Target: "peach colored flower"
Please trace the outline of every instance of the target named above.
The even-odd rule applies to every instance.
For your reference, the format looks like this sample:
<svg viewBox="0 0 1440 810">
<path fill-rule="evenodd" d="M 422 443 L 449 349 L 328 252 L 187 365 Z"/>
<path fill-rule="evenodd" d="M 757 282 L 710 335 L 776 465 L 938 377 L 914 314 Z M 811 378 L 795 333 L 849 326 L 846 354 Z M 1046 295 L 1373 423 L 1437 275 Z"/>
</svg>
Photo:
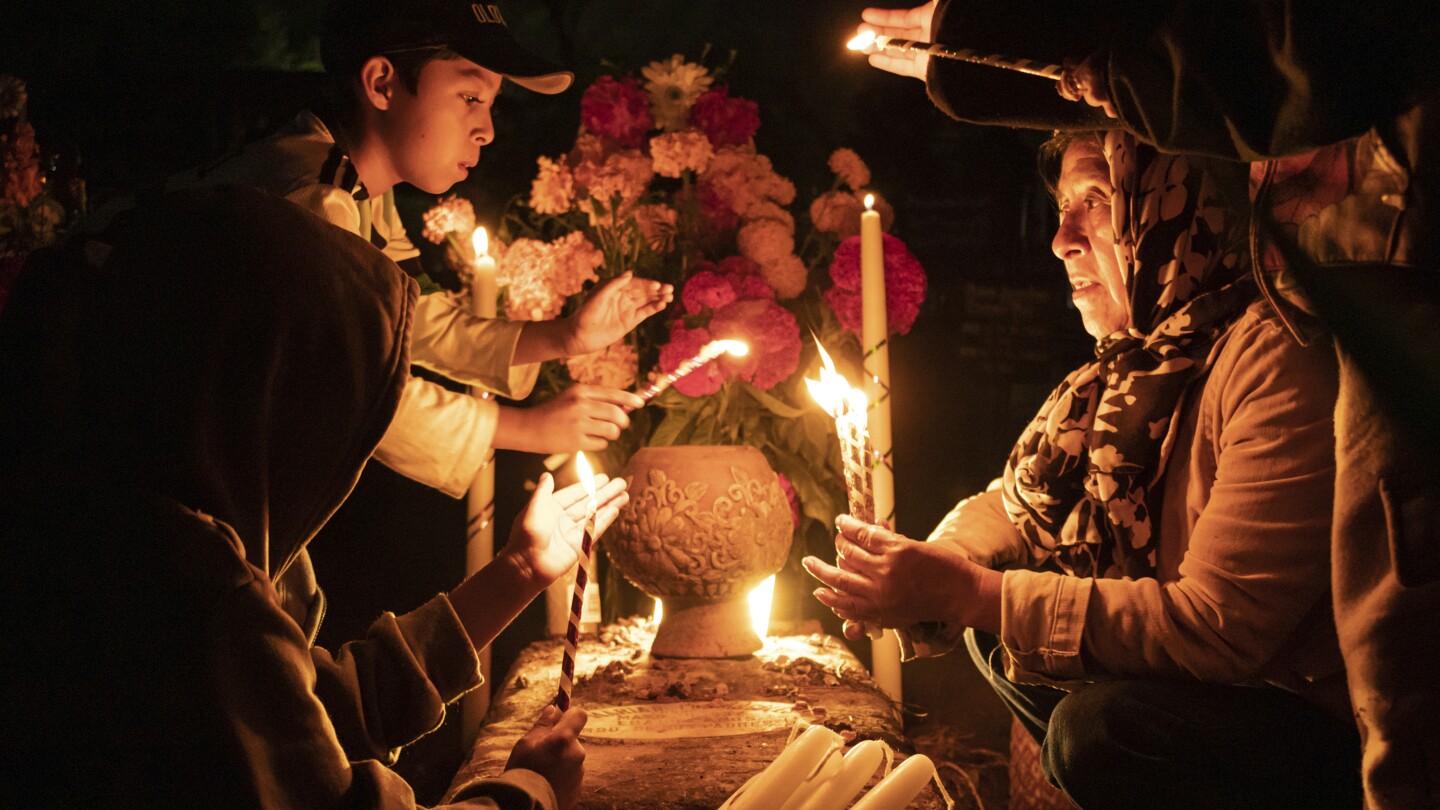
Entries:
<svg viewBox="0 0 1440 810">
<path fill-rule="evenodd" d="M 774 289 L 778 299 L 787 300 L 800 295 L 805 289 L 808 283 L 808 268 L 800 258 L 792 254 L 770 263 L 761 266 L 761 274 L 767 284 Z"/>
<path fill-rule="evenodd" d="M 444 243 L 447 233 L 457 233 L 466 238 L 476 229 L 476 220 L 473 205 L 468 199 L 452 194 L 439 200 L 437 204 L 423 214 L 424 229 L 422 233 L 425 238 L 435 244 Z"/>
<path fill-rule="evenodd" d="M 531 207 L 541 214 L 561 214 L 569 210 L 575 198 L 574 178 L 569 168 L 562 162 L 558 162 L 541 155 L 537 160 L 539 170 L 533 182 L 529 201 Z"/>
<path fill-rule="evenodd" d="M 685 171 L 702 172 L 707 168 L 713 153 L 710 142 L 703 133 L 692 131 L 663 133 L 650 139 L 650 145 L 655 173 L 665 177 L 680 178 Z"/>
<path fill-rule="evenodd" d="M 748 222 L 742 225 L 737 234 L 737 244 L 742 255 L 763 267 L 776 262 L 794 253 L 795 247 L 793 232 L 781 222 L 769 219 L 761 219 Z"/>
<path fill-rule="evenodd" d="M 838 175 L 842 183 L 851 189 L 857 191 L 869 184 L 871 177 L 869 168 L 854 150 L 847 148 L 840 148 L 831 153 L 828 162 L 829 168 Z"/>
<path fill-rule="evenodd" d="M 854 194 L 845 191 L 835 190 L 819 195 L 811 204 L 809 211 L 811 220 L 817 230 L 833 234 L 841 238 L 858 235 L 860 227 L 860 216 L 864 209 L 863 202 Z"/>
<path fill-rule="evenodd" d="M 0 167 L 0 203 L 9 203 L 21 208 L 27 207 L 43 190 L 43 175 L 40 169 L 39 148 L 32 125 L 25 121 L 19 121 L 10 134 L 0 135 L 0 154 L 3 158 L 3 163 Z"/>
<path fill-rule="evenodd" d="M 748 207 L 745 217 L 748 220 L 768 219 L 782 223 L 793 235 L 795 227 L 794 217 L 789 211 L 777 204 L 768 200 L 762 200 Z"/>
<path fill-rule="evenodd" d="M 592 225 L 608 220 L 613 212 L 624 216 L 645 192 L 653 176 L 651 160 L 637 150 L 625 150 L 608 156 L 602 166 L 590 177 L 587 191 L 590 198 L 599 203 L 604 213 L 598 218 L 593 206 L 586 206 Z M 619 198 L 618 208 L 616 204 L 616 194 Z"/>
<path fill-rule="evenodd" d="M 597 352 L 568 358 L 564 361 L 572 379 L 579 383 L 618 389 L 628 389 L 634 385 L 638 372 L 638 355 L 635 348 L 622 340 Z"/>
<path fill-rule="evenodd" d="M 754 152 L 753 146 L 739 147 L 724 147 L 716 151 L 709 167 L 700 179 L 739 216 L 750 217 L 749 210 L 765 201 L 785 206 L 794 201 L 795 186 L 787 179 L 775 173 L 769 159 Z"/>
<path fill-rule="evenodd" d="M 509 317 L 519 320 L 544 320 L 556 318 L 562 310 L 567 297 L 581 291 L 585 282 L 598 279 L 595 271 L 603 262 L 603 253 L 576 231 L 549 243 L 523 237 L 511 243 L 497 261 L 497 282 L 506 289 L 506 312 Z"/>
</svg>

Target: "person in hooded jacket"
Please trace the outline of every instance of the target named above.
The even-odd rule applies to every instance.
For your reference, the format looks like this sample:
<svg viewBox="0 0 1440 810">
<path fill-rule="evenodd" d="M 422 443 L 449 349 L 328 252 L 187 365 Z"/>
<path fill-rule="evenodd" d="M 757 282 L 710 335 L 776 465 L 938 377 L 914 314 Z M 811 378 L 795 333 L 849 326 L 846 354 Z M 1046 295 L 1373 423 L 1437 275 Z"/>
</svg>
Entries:
<svg viewBox="0 0 1440 810">
<path fill-rule="evenodd" d="M 557 490 L 546 476 L 493 564 L 401 617 L 386 613 L 359 639 L 333 653 L 314 646 L 299 622 L 312 606 L 284 597 L 277 585 L 350 491 L 393 414 L 406 378 L 416 284 L 366 242 L 262 191 L 233 186 L 172 193 L 141 210 L 107 241 L 34 256 L 0 322 L 0 542 L 3 546 L 4 767 L 0 799 L 6 805 L 239 808 L 414 807 L 412 789 L 388 765 L 398 749 L 439 726 L 447 703 L 482 682 L 476 655 L 529 601 L 577 560 L 587 500 L 578 486 Z M 549 708 L 515 747 L 505 773 L 461 787 L 452 800 L 455 807 L 555 808 L 575 803 L 583 774 L 583 710 Z M 597 531 L 604 531 L 626 499 L 624 481 L 600 481 Z"/>
</svg>

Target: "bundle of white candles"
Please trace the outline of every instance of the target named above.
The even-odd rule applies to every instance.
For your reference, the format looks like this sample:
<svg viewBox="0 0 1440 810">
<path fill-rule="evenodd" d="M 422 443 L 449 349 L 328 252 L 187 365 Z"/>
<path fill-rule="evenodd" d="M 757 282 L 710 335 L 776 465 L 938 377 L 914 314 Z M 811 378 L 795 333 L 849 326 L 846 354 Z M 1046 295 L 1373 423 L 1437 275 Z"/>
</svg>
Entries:
<svg viewBox="0 0 1440 810">
<path fill-rule="evenodd" d="M 844 810 L 870 780 L 884 759 L 885 772 L 878 783 L 853 805 L 852 810 L 900 810 L 910 804 L 931 780 L 935 781 L 948 809 L 955 804 L 940 782 L 933 762 L 926 755 L 916 754 L 892 770 L 893 753 L 884 742 L 873 740 L 862 741 L 842 755 L 844 743 L 839 734 L 823 726 L 812 725 L 787 745 L 770 765 L 746 783 L 721 806 L 720 810 Z"/>
</svg>

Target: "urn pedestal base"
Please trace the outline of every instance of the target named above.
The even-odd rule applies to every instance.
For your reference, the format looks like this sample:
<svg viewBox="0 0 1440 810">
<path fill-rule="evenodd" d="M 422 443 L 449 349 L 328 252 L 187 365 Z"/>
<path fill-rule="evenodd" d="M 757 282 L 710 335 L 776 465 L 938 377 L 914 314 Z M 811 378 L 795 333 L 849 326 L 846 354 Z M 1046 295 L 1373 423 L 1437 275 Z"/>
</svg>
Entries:
<svg viewBox="0 0 1440 810">
<path fill-rule="evenodd" d="M 626 579 L 646 594 L 663 600 L 665 614 L 652 649 L 653 655 L 676 658 L 727 658 L 748 656 L 763 647 L 749 616 L 748 593 L 784 565 L 792 539 L 793 523 L 789 503 L 762 452 L 751 446 L 642 447 L 630 460 L 624 474 L 630 485 L 628 502 L 605 537 L 602 547 Z"/>
<path fill-rule="evenodd" d="M 753 630 L 747 595 L 741 594 L 721 602 L 680 597 L 663 597 L 663 616 L 650 651 L 653 656 L 685 658 L 731 658 L 748 656 L 762 648 L 763 643 Z"/>
</svg>

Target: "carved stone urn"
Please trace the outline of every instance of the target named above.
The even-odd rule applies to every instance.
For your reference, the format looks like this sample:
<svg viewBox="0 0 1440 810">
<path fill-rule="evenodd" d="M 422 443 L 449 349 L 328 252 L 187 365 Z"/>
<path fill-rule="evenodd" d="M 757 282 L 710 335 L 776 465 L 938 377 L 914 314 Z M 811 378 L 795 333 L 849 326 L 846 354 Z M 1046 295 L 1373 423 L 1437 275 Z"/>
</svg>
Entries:
<svg viewBox="0 0 1440 810">
<path fill-rule="evenodd" d="M 644 447 L 634 455 L 626 469 L 630 499 L 600 545 L 627 579 L 647 594 L 661 599 L 665 610 L 650 652 L 658 657 L 715 658 L 746 656 L 763 646 L 751 625 L 746 597 L 755 586 L 784 565 L 791 544 L 793 528 L 791 511 L 777 479 L 760 450 L 747 446 Z"/>
</svg>

